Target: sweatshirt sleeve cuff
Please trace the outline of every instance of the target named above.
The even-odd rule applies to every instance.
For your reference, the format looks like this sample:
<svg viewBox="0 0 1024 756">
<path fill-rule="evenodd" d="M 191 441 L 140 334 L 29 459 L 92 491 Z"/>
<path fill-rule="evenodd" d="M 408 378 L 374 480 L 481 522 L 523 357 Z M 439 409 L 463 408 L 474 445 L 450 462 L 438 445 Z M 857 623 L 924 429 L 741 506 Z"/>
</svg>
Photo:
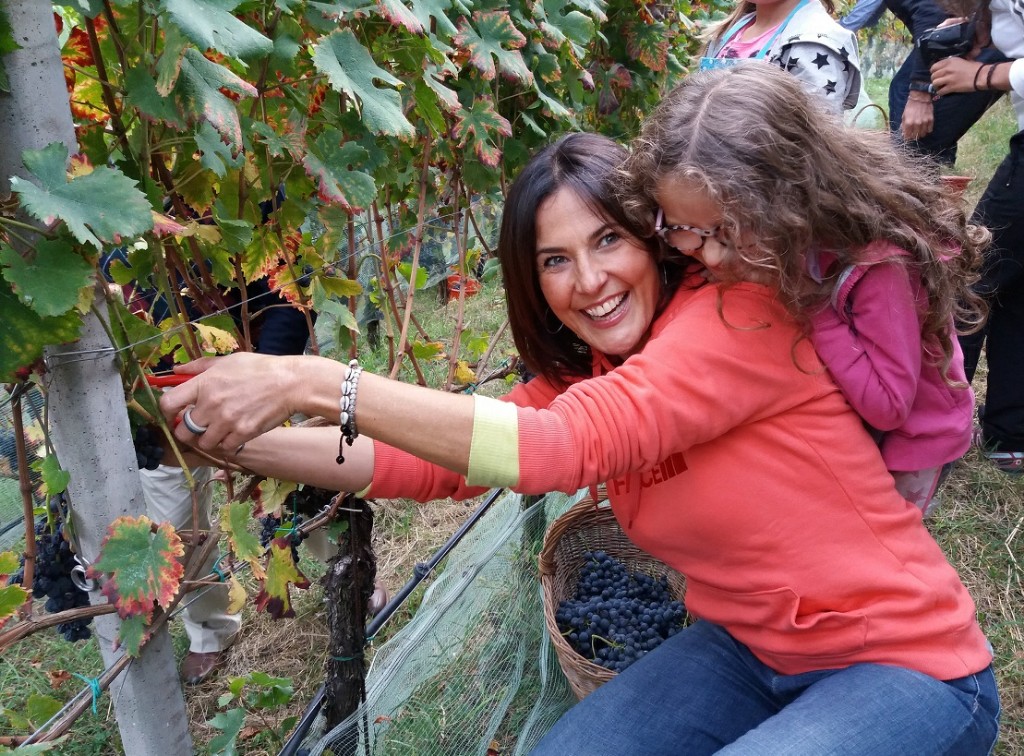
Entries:
<svg viewBox="0 0 1024 756">
<path fill-rule="evenodd" d="M 1009 73 L 1009 78 L 1011 89 L 1019 96 L 1024 97 L 1024 59 L 1017 59 L 1012 62 Z"/>
<path fill-rule="evenodd" d="M 520 472 L 519 455 L 518 410 L 515 405 L 479 395 L 474 395 L 474 412 L 473 429 L 466 483 L 473 486 L 504 487 L 513 487 L 519 482 Z"/>
</svg>

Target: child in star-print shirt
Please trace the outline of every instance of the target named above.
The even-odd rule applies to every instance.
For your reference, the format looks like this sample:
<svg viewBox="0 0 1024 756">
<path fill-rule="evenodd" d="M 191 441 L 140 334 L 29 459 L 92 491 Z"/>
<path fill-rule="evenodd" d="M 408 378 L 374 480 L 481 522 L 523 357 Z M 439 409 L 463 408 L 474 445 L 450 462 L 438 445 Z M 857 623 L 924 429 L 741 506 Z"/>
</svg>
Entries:
<svg viewBox="0 0 1024 756">
<path fill-rule="evenodd" d="M 807 89 L 823 97 L 829 108 L 839 115 L 857 104 L 861 88 L 861 77 L 856 36 L 839 25 L 818 0 L 769 0 L 769 2 L 741 2 L 731 16 L 711 30 L 709 47 L 700 67 L 706 69 L 729 65 L 739 59 L 755 58 L 776 65 L 797 77 Z"/>
</svg>

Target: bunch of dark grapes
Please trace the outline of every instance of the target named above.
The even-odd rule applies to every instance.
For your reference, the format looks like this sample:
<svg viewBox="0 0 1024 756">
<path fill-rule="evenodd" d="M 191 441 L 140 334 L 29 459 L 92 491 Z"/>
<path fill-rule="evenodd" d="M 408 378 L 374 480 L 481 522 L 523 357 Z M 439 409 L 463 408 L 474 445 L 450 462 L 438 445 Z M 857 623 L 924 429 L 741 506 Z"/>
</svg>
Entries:
<svg viewBox="0 0 1024 756">
<path fill-rule="evenodd" d="M 575 651 L 584 657 L 613 671 L 621 671 L 684 627 L 686 619 L 685 607 L 671 596 L 666 577 L 655 578 L 643 573 L 631 573 L 624 564 L 602 551 L 584 552 L 585 561 L 575 596 L 560 603 L 555 615 L 559 630 Z"/>
<path fill-rule="evenodd" d="M 261 526 L 260 541 L 261 546 L 266 548 L 275 537 L 277 532 L 281 527 L 281 519 L 269 513 L 260 519 Z M 299 562 L 298 546 L 304 538 L 297 530 L 303 521 L 302 515 L 295 514 L 290 526 L 296 530 L 290 533 L 289 538 L 293 561 L 297 566 Z"/>
<path fill-rule="evenodd" d="M 142 424 L 135 431 L 133 441 L 137 457 L 137 462 L 139 469 L 156 470 L 163 456 L 164 450 L 161 444 L 161 432 L 149 424 Z"/>
<path fill-rule="evenodd" d="M 69 544 L 63 536 L 63 522 L 59 523 L 55 533 L 50 533 L 46 520 L 41 520 L 35 525 L 36 541 L 36 557 L 32 591 L 35 598 L 46 597 L 45 608 L 47 612 L 54 613 L 89 605 L 88 593 L 78 588 L 71 580 L 71 573 L 76 563 Z M 90 638 L 89 618 L 58 624 L 57 631 L 67 640 L 71 642 Z M 24 579 L 24 555 L 19 570 L 7 582 L 22 584 Z"/>
</svg>

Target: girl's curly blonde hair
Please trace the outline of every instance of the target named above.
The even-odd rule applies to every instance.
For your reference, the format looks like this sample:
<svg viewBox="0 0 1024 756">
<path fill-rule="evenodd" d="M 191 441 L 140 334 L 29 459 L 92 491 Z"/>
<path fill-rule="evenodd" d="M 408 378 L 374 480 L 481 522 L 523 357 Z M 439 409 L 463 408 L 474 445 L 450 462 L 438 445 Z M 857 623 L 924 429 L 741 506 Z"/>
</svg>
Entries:
<svg viewBox="0 0 1024 756">
<path fill-rule="evenodd" d="M 818 283 L 808 275 L 808 252 L 827 251 L 836 257 L 835 270 L 876 260 L 865 259 L 865 248 L 873 241 L 887 240 L 907 253 L 892 260 L 920 278 L 928 301 L 921 334 L 927 357 L 947 375 L 953 355 L 953 320 L 967 333 L 979 329 L 985 317 L 984 303 L 971 289 L 991 234 L 984 228 L 967 224 L 963 204 L 943 186 L 931 165 L 894 147 L 887 133 L 847 128 L 794 77 L 763 62 L 752 62 L 691 75 L 665 98 L 646 121 L 621 171 L 621 202 L 634 221 L 653 232 L 657 186 L 666 177 L 682 178 L 702 186 L 721 208 L 723 226 L 732 238 L 755 239 L 755 244 L 735 249 L 742 260 L 768 276 L 778 290 L 780 299 L 808 333 L 810 312 L 827 305 L 835 276 Z"/>
</svg>

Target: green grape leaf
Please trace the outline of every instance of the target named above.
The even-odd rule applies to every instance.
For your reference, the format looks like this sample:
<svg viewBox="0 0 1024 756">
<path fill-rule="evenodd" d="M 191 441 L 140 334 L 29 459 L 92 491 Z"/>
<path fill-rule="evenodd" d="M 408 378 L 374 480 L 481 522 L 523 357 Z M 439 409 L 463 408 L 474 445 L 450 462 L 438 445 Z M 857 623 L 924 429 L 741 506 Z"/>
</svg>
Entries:
<svg viewBox="0 0 1024 756">
<path fill-rule="evenodd" d="M 113 330 L 116 345 L 120 348 L 132 344 L 136 345 L 136 354 L 144 365 L 151 364 L 162 353 L 163 343 L 163 331 L 148 321 L 130 311 L 123 301 L 116 299 L 111 303 L 114 309 L 115 321 L 117 325 Z"/>
<path fill-rule="evenodd" d="M 333 334 L 336 340 L 340 343 L 347 338 L 346 334 L 356 334 L 360 332 L 357 320 L 348 308 L 335 299 L 327 297 L 324 288 L 314 281 L 312 288 L 314 308 L 319 314 L 318 322 L 318 329 L 321 322 L 319 318 L 323 318 L 323 326 L 327 332 Z"/>
<path fill-rule="evenodd" d="M 234 58 L 242 58 L 269 54 L 273 48 L 273 42 L 231 12 L 242 3 L 238 0 L 162 0 L 161 7 L 180 30 L 202 50 L 211 49 Z"/>
<path fill-rule="evenodd" d="M 16 752 L 17 756 L 32 756 L 35 754 L 49 753 L 59 748 L 66 742 L 69 736 L 65 735 L 57 739 L 44 743 L 36 744 L 18 745 Z M 14 753 L 14 751 L 8 751 L 5 746 L 0 746 L 0 753 Z"/>
<path fill-rule="evenodd" d="M 313 277 L 314 285 L 322 286 L 328 295 L 341 298 L 358 296 L 363 290 L 362 286 L 358 281 L 342 277 L 336 277 L 324 275 L 320 275 Z"/>
<path fill-rule="evenodd" d="M 625 33 L 627 51 L 631 58 L 640 62 L 653 71 L 660 72 L 666 69 L 668 53 L 672 38 L 669 28 L 660 22 L 647 24 L 637 20 L 627 26 Z"/>
<path fill-rule="evenodd" d="M 578 57 L 584 55 L 583 47 L 592 40 L 597 29 L 595 21 L 591 16 L 577 10 L 571 10 L 566 13 L 562 12 L 572 3 L 562 0 L 544 0 L 543 5 L 545 19 L 538 24 L 547 37 L 559 45 L 568 42 L 573 44 L 573 54 Z"/>
<path fill-rule="evenodd" d="M 255 671 L 249 675 L 248 684 L 255 686 L 259 689 L 247 697 L 252 708 L 261 709 L 272 709 L 287 705 L 292 699 L 294 695 L 294 689 L 291 678 L 273 677 L 262 671 Z"/>
<path fill-rule="evenodd" d="M 41 316 L 50 317 L 62 315 L 72 309 L 79 302 L 81 289 L 92 284 L 94 268 L 65 241 L 42 239 L 35 244 L 35 258 L 28 262 L 13 249 L 0 244 L 0 274 L 10 283 L 22 302 Z"/>
<path fill-rule="evenodd" d="M 251 131 L 259 136 L 267 147 L 273 157 L 280 157 L 286 154 L 297 160 L 301 159 L 306 149 L 305 144 L 306 120 L 293 112 L 293 117 L 289 117 L 284 134 L 277 133 L 272 126 L 261 121 L 255 121 L 251 123 Z"/>
<path fill-rule="evenodd" d="M 308 579 L 299 571 L 292 558 L 290 537 L 280 537 L 272 540 L 270 544 L 270 554 L 266 571 L 266 577 L 256 598 L 256 608 L 261 611 L 266 611 L 275 619 L 296 616 L 291 603 L 289 584 L 301 589 L 308 588 L 310 584 Z"/>
<path fill-rule="evenodd" d="M 245 710 L 240 708 L 234 708 L 225 712 L 221 712 L 205 723 L 222 732 L 210 740 L 209 747 L 211 753 L 221 756 L 237 756 L 237 738 L 245 721 Z"/>
<path fill-rule="evenodd" d="M 404 28 L 411 34 L 420 34 L 424 32 L 425 28 L 423 24 L 411 10 L 400 0 L 377 0 L 377 9 L 380 15 L 394 26 Z"/>
<path fill-rule="evenodd" d="M 470 110 L 460 111 L 454 131 L 460 145 L 473 149 L 482 164 L 491 167 L 496 167 L 501 159 L 501 151 L 496 142 L 495 136 L 512 136 L 511 124 L 495 110 L 492 102 L 488 99 L 478 98 Z"/>
<path fill-rule="evenodd" d="M 603 23 L 608 20 L 605 11 L 607 7 L 607 0 L 572 0 L 572 4 L 593 18 L 599 23 Z"/>
<path fill-rule="evenodd" d="M 465 19 L 461 20 L 458 33 L 453 41 L 455 45 L 466 50 L 470 56 L 469 63 L 478 69 L 485 80 L 491 80 L 496 76 L 495 60 L 497 60 L 497 68 L 505 77 L 527 84 L 532 83 L 533 77 L 519 50 L 526 44 L 526 37 L 516 29 L 508 12 L 502 11 L 478 12 L 473 14 L 474 27 Z"/>
<path fill-rule="evenodd" d="M 26 701 L 25 713 L 29 720 L 34 723 L 37 727 L 41 726 L 53 717 L 63 706 L 62 702 L 53 697 L 36 693 L 32 693 Z"/>
<path fill-rule="evenodd" d="M 66 491 L 70 480 L 70 474 L 62 469 L 59 462 L 54 454 L 47 454 L 44 458 L 31 462 L 31 468 L 41 475 L 45 494 L 49 496 L 55 496 Z"/>
<path fill-rule="evenodd" d="M 184 546 L 174 529 L 167 523 L 162 523 L 152 532 L 153 522 L 146 516 L 135 518 L 123 515 L 108 526 L 107 534 L 102 542 L 100 559 L 87 570 L 90 577 L 98 578 L 105 573 L 108 577 L 103 586 L 103 592 L 117 608 L 119 616 L 123 619 L 133 615 L 140 615 L 148 621 L 155 603 L 165 608 L 170 604 L 178 590 L 184 569 L 178 558 L 184 555 Z"/>
<path fill-rule="evenodd" d="M 235 501 L 226 504 L 222 507 L 220 520 L 222 529 L 227 536 L 233 553 L 238 559 L 249 563 L 255 576 L 260 580 L 264 575 L 260 560 L 264 550 L 257 537 L 247 529 L 252 517 L 251 507 L 247 502 Z"/>
<path fill-rule="evenodd" d="M 157 83 L 142 66 L 130 69 L 126 75 L 124 82 L 127 104 L 137 109 L 142 116 L 149 121 L 165 123 L 173 128 L 180 130 L 186 128 L 186 122 L 175 106 L 174 101 L 158 91 Z"/>
<path fill-rule="evenodd" d="M 438 104 L 449 114 L 453 114 L 459 110 L 461 106 L 457 93 L 443 83 L 444 70 L 437 66 L 427 65 L 424 69 L 423 81 L 437 97 Z"/>
<path fill-rule="evenodd" d="M 228 168 L 241 168 L 244 162 L 244 155 L 239 151 L 236 155 L 234 150 L 223 141 L 219 133 L 207 122 L 202 122 L 195 135 L 196 145 L 201 154 L 200 162 L 203 166 L 223 178 L 226 174 Z"/>
<path fill-rule="evenodd" d="M 413 353 L 417 359 L 426 360 L 439 360 L 444 358 L 444 344 L 438 341 L 432 342 L 426 342 L 419 340 L 415 340 L 412 345 Z"/>
<path fill-rule="evenodd" d="M 15 572 L 19 569 L 19 558 L 17 554 L 12 551 L 0 553 L 0 578 L 5 577 Z"/>
<path fill-rule="evenodd" d="M 135 615 L 122 619 L 118 633 L 118 641 L 119 647 L 123 647 L 127 656 L 138 657 L 143 643 L 149 638 L 146 629 L 148 620 L 146 616 L 140 615 Z"/>
<path fill-rule="evenodd" d="M 216 222 L 221 231 L 221 243 L 228 253 L 235 254 L 242 253 L 251 242 L 254 234 L 254 230 L 252 224 L 244 220 L 239 220 L 217 217 Z"/>
<path fill-rule="evenodd" d="M 52 143 L 41 150 L 24 153 L 25 166 L 43 183 L 41 187 L 17 177 L 10 178 L 12 190 L 20 195 L 22 207 L 48 225 L 55 219 L 63 220 L 77 240 L 100 248 L 106 243 L 118 243 L 122 237 L 138 236 L 154 227 L 149 201 L 132 180 L 119 171 L 102 166 L 68 181 L 64 171 L 68 155 L 66 146 L 60 143 Z"/>
<path fill-rule="evenodd" d="M 22 48 L 14 39 L 13 29 L 8 18 L 5 10 L 0 7 L 0 92 L 8 93 L 11 92 L 9 79 L 3 61 L 1 57 Z"/>
<path fill-rule="evenodd" d="M 412 0 L 412 12 L 424 28 L 429 28 L 431 19 L 436 20 L 436 33 L 446 38 L 451 37 L 457 33 L 457 29 L 445 12 L 453 5 L 447 0 Z"/>
<path fill-rule="evenodd" d="M 21 303 L 16 295 L 5 285 L 0 284 L 0 331 L 0 383 L 15 381 L 15 370 L 31 365 L 42 355 L 45 346 L 65 343 L 76 339 L 83 322 L 80 315 L 75 309 L 59 317 L 43 317 Z"/>
<path fill-rule="evenodd" d="M 15 584 L 0 587 L 0 628 L 2 628 L 10 618 L 16 614 L 19 610 L 30 599 L 30 592 L 19 585 Z M 15 560 L 17 563 L 17 556 Z"/>
<path fill-rule="evenodd" d="M 313 61 L 318 71 L 326 75 L 332 88 L 348 95 L 360 104 L 364 126 L 374 133 L 409 138 L 414 135 L 415 130 L 402 111 L 401 97 L 397 91 L 376 86 L 377 80 L 394 87 L 401 87 L 403 82 L 387 71 L 377 66 L 370 53 L 359 41 L 351 30 L 343 29 L 323 38 L 313 46 Z"/>
<path fill-rule="evenodd" d="M 366 156 L 366 150 L 352 142 L 341 143 L 345 136 L 335 129 L 327 129 L 309 146 L 309 150 L 302 162 L 307 174 L 317 182 L 319 197 L 325 202 L 339 205 L 349 211 L 358 211 L 370 205 L 376 197 L 377 191 L 373 178 L 364 172 L 350 169 L 351 165 L 360 165 Z"/>
<path fill-rule="evenodd" d="M 156 64 L 156 88 L 159 95 L 165 97 L 170 94 L 175 85 L 181 69 L 181 63 L 186 50 L 189 46 L 188 40 L 180 30 L 174 25 L 165 25 L 164 48 Z"/>
<path fill-rule="evenodd" d="M 187 48 L 181 63 L 181 70 L 172 94 L 185 110 L 194 120 L 206 120 L 236 149 L 242 149 L 243 145 L 239 116 L 235 103 L 220 91 L 221 87 L 242 96 L 255 96 L 257 92 L 254 86 L 237 76 L 224 66 L 209 60 L 193 48 Z"/>
</svg>

